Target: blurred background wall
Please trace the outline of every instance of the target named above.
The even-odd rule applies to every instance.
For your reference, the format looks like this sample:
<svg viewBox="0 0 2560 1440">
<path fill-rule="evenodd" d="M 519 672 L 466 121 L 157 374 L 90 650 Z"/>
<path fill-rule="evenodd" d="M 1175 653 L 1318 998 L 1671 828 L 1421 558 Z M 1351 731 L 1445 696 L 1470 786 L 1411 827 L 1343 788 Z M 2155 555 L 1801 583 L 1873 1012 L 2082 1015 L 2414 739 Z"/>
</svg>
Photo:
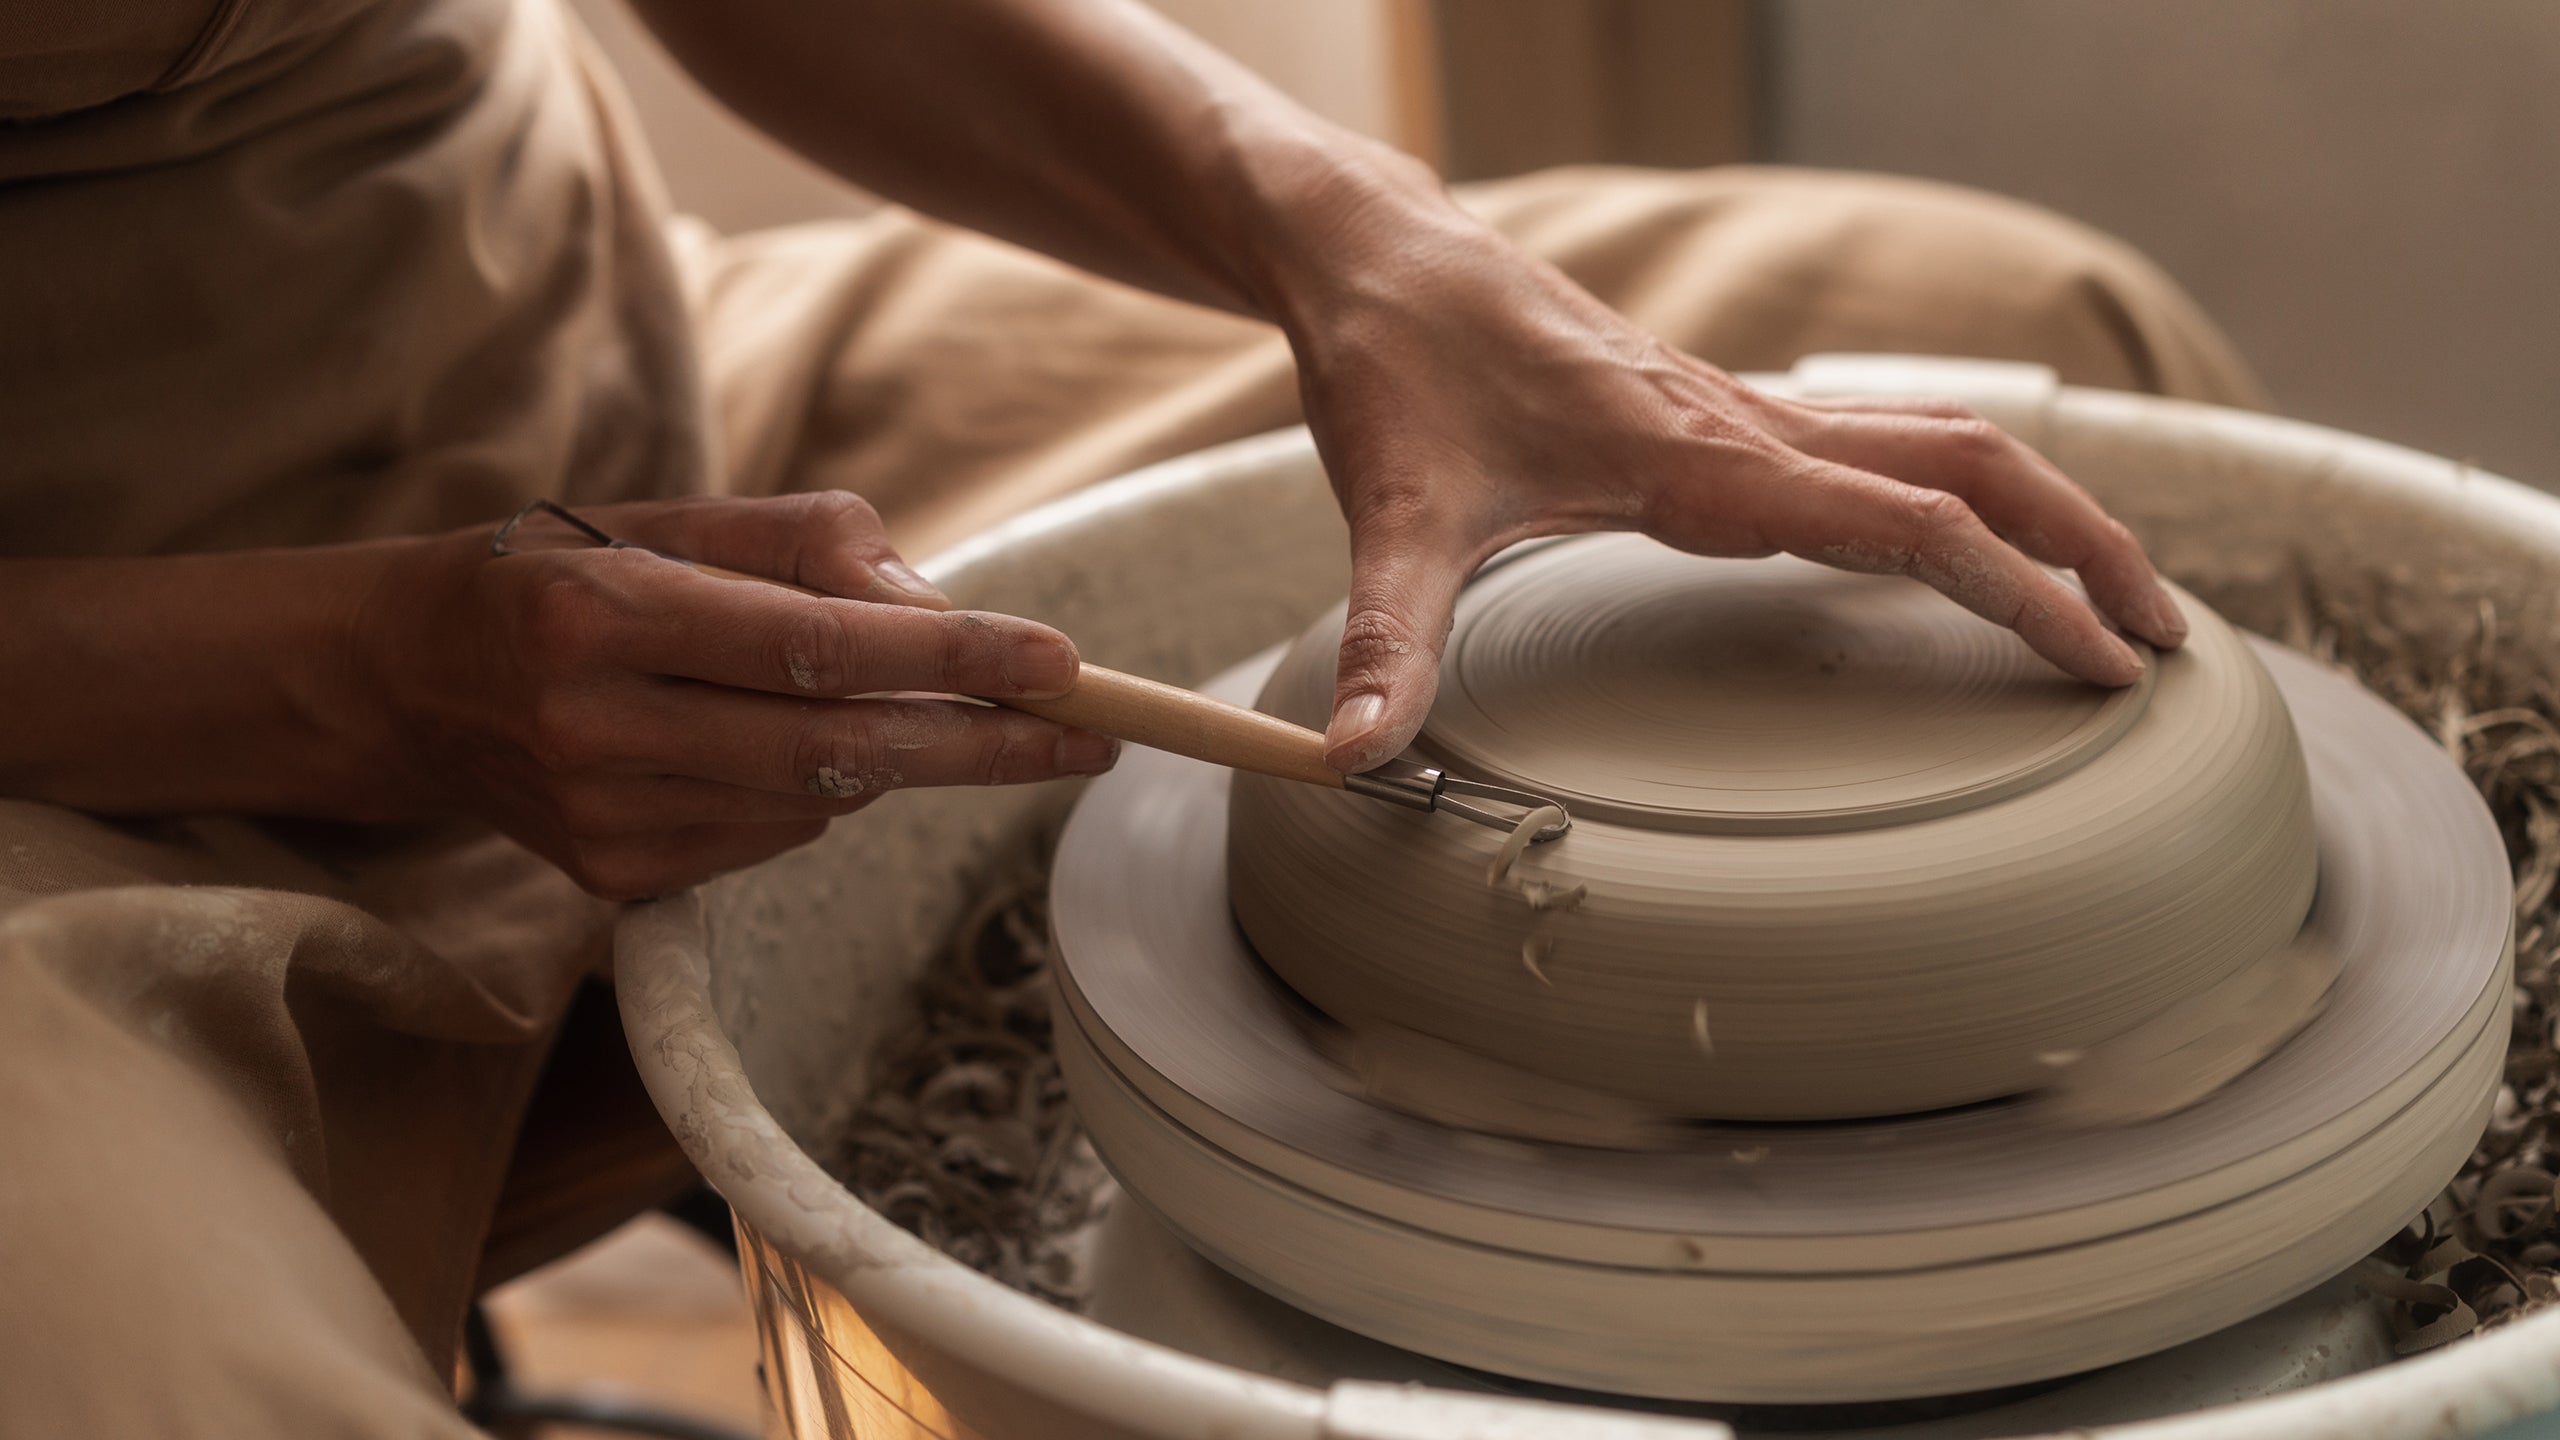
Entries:
<svg viewBox="0 0 2560 1440">
<path fill-rule="evenodd" d="M 2230 329 L 2290 413 L 2455 456 L 2560 490 L 2560 2 L 2525 0 L 1646 0 L 1156 0 L 1160 8 L 1336 120 L 1411 148 L 1461 179 L 1578 160 L 1695 165 L 1741 159 L 1899 171 L 1978 185 L 2039 202 L 2124 236 L 2166 266 Z M 854 211 L 870 202 L 785 156 L 703 101 L 611 0 L 575 0 L 622 67 L 681 204 L 731 230 Z"/>
<path fill-rule="evenodd" d="M 2289 413 L 2460 457 L 2548 488 L 2560 488 L 2560 5 L 2542 0 L 1975 0 L 1782 0 L 1763 9 L 1760 153 L 1776 161 L 1916 172 L 2029 198 L 2127 237 L 2178 277 L 2233 334 Z"/>
</svg>

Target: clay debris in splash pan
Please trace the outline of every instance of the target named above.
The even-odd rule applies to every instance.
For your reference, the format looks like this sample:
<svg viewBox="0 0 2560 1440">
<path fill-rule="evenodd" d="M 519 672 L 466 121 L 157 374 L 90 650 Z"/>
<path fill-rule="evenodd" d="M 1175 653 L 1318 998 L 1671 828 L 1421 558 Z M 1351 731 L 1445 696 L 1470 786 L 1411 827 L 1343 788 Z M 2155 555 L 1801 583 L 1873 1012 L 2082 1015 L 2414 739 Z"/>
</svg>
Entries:
<svg viewBox="0 0 2560 1440">
<path fill-rule="evenodd" d="M 2499 825 L 2515 877 L 2516 968 L 2509 1058 L 2487 1130 L 2462 1172 L 2409 1228 L 2374 1254 L 2359 1278 L 2392 1301 L 2399 1352 L 2414 1354 L 2560 1301 L 2560 1054 L 2560 893 L 2560 689 L 2539 678 L 2523 694 L 2494 680 L 2499 637 L 2496 612 L 2483 605 L 2471 645 L 2435 656 L 2374 618 L 2368 607 L 2335 602 L 2306 584 L 2285 629 L 2285 641 L 2354 675 L 2432 733 L 2482 793 Z"/>
<path fill-rule="evenodd" d="M 2414 1223 L 2367 1262 L 2359 1278 L 2392 1300 L 2400 1351 L 2413 1354 L 2560 1300 L 2560 901 L 2560 693 L 2543 681 L 2529 695 L 2489 694 L 2496 617 L 2484 610 L 2472 645 L 2438 657 L 2307 589 L 2282 638 L 2354 675 L 2434 734 L 2489 801 L 2516 871 L 2517 966 L 2510 1061 L 2488 1130 L 2463 1172 Z M 919 981 L 919 1022 L 885 1050 L 878 1084 L 844 1131 L 833 1171 L 867 1203 L 960 1261 L 1024 1291 L 1075 1309 L 1084 1298 L 1086 1242 L 1117 1190 L 1076 1122 L 1051 1048 L 1046 977 L 1050 957 L 1041 866 L 1010 871 L 958 928 L 943 963 Z"/>
<path fill-rule="evenodd" d="M 918 981 L 917 1020 L 885 1046 L 873 1087 L 840 1136 L 832 1171 L 864 1202 L 950 1256 L 1019 1290 L 1077 1309 L 1084 1299 L 1086 1242 L 1117 1190 L 1077 1121 L 1052 1047 L 1044 842 L 1041 864 L 1017 866 L 989 889 L 956 930 L 943 958 Z"/>
</svg>

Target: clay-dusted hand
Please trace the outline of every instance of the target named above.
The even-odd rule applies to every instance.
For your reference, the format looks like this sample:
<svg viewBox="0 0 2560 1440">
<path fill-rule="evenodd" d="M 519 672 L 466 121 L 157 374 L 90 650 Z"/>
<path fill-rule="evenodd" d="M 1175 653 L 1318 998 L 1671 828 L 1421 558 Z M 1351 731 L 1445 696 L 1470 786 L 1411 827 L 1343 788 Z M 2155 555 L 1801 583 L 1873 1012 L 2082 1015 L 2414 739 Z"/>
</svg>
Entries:
<svg viewBox="0 0 2560 1440">
<path fill-rule="evenodd" d="M 1460 215 L 1418 223 L 1406 206 L 1375 209 L 1395 283 L 1342 287 L 1291 322 L 1309 421 L 1352 528 L 1354 579 L 1327 752 L 1337 769 L 1363 770 L 1401 751 L 1427 715 L 1456 595 L 1467 575 L 1501 547 L 1532 536 L 1604 529 L 1637 529 L 1682 549 L 1721 557 L 1792 553 L 1849 570 L 1907 573 L 2023 639 L 2064 671 L 2101 684 L 2130 683 L 2142 662 L 2099 616 L 2162 648 L 2177 645 L 2185 629 L 2137 541 L 2059 470 L 2005 433 L 1954 404 L 1808 404 L 1773 397 L 1652 338 L 1552 269 Z M 2088 600 L 2035 562 L 2077 570 Z"/>
<path fill-rule="evenodd" d="M 869 506 L 847 494 L 825 493 L 772 499 L 706 499 L 596 507 L 593 521 L 640 549 L 601 549 L 536 521 L 518 533 L 519 553 L 493 556 L 487 526 L 421 544 L 383 574 L 357 620 L 359 663 L 370 667 L 414 807 L 464 810 L 496 824 L 599 894 L 622 899 L 656 894 L 760 860 L 813 839 L 827 823 L 900 786 L 1017 783 L 1108 769 L 1115 742 L 1010 710 L 924 699 L 842 698 L 906 690 L 1002 697 L 1058 695 L 1071 686 L 1079 661 L 1066 636 L 1021 618 L 960 612 L 895 556 Z M 648 550 L 802 585 L 822 596 L 704 574 Z"/>
</svg>

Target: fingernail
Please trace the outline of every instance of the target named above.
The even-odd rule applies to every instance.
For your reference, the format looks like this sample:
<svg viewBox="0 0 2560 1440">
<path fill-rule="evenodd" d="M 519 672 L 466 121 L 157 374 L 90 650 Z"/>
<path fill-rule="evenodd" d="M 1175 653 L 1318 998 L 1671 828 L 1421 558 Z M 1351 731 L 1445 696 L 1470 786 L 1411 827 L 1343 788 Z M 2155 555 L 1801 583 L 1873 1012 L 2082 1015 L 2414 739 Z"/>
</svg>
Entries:
<svg viewBox="0 0 2560 1440">
<path fill-rule="evenodd" d="M 2151 606 L 2153 626 L 2156 632 L 2155 643 L 2171 646 L 2181 643 L 2189 635 L 2189 626 L 2181 610 L 2165 590 L 2155 585 L 2152 591 Z"/>
<path fill-rule="evenodd" d="M 1059 639 L 1035 636 L 1016 640 L 1003 665 L 1004 678 L 1025 698 L 1052 698 L 1065 694 L 1072 685 L 1079 667 L 1078 657 L 1072 646 Z"/>
<path fill-rule="evenodd" d="M 2119 637 L 2110 633 L 2105 635 L 2102 650 L 2110 674 L 2115 677 L 2108 682 L 2115 685 L 2129 685 L 2139 680 L 2147 668 L 2139 653 Z"/>
<path fill-rule="evenodd" d="M 1372 754 L 1366 743 L 1384 719 L 1385 697 L 1374 692 L 1361 692 L 1339 706 L 1328 730 L 1326 757 L 1329 763 L 1353 771 L 1368 768 L 1384 757 Z"/>
<path fill-rule="evenodd" d="M 1060 773 L 1075 775 L 1099 774 L 1112 768 L 1120 752 L 1120 742 L 1111 737 L 1083 730 L 1068 730 L 1057 742 L 1056 763 Z"/>
<path fill-rule="evenodd" d="M 904 562 L 892 559 L 878 562 L 871 567 L 875 577 L 889 587 L 915 599 L 947 605 L 949 600 L 947 595 Z"/>
</svg>

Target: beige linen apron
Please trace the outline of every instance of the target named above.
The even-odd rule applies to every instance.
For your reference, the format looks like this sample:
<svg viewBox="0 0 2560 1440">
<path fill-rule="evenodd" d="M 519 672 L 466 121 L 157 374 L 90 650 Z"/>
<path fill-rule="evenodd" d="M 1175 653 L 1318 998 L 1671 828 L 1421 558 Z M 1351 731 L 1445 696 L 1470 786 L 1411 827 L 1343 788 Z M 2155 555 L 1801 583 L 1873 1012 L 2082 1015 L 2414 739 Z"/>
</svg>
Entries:
<svg viewBox="0 0 2560 1440">
<path fill-rule="evenodd" d="M 899 212 L 733 239 L 672 225 L 611 79 L 549 0 L 20 0 L 0 9 L 0 555 L 141 555 L 423 532 L 502 516 L 535 494 L 571 500 L 843 486 L 870 496 L 913 556 L 1107 474 L 1296 418 L 1288 352 L 1268 328 L 1140 294 Z M 609 1035 L 586 1032 L 572 998 L 604 965 L 609 912 L 511 842 L 461 824 L 382 830 L 236 819 L 109 819 L 0 800 L 0 1436 L 465 1434 L 448 1397 L 459 1315 L 475 1289 L 581 1241 L 685 1177 Z M 1779 367 L 1814 349 L 1890 349 L 2042 359 L 2073 381 L 2248 403 L 2257 393 L 2229 348 L 2166 279 L 2120 247 L 2040 211 L 1916 182 L 1741 169 L 1690 174 L 1560 171 L 1468 191 L 1468 204 L 1676 343 L 1732 368 Z"/>
</svg>

